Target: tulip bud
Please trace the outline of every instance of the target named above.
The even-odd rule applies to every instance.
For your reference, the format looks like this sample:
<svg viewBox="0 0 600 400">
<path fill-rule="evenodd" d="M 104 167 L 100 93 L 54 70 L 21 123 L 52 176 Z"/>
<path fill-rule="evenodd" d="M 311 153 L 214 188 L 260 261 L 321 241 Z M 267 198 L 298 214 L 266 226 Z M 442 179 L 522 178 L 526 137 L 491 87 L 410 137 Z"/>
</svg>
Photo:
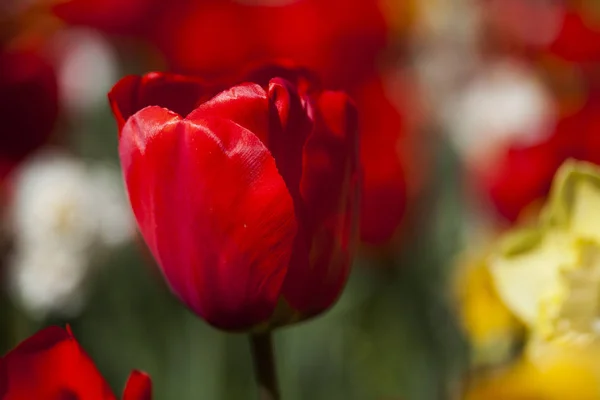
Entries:
<svg viewBox="0 0 600 400">
<path fill-rule="evenodd" d="M 356 222 L 358 184 L 357 165 L 357 118 L 353 104 L 344 93 L 313 90 L 298 85 L 293 75 L 260 83 L 242 83 L 223 90 L 209 86 L 196 78 L 156 73 L 140 77 L 125 77 L 108 94 L 119 128 L 119 153 L 128 194 L 140 231 L 172 290 L 190 309 L 216 327 L 229 330 L 265 329 L 314 316 L 331 306 L 341 293 L 348 274 L 357 231 Z"/>
</svg>

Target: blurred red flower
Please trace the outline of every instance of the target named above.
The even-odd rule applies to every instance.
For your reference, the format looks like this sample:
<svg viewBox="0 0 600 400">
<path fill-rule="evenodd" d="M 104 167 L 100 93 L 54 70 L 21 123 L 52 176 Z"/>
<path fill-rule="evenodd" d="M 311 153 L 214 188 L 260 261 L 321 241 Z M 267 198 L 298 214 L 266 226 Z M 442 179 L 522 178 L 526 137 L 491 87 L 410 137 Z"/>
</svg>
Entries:
<svg viewBox="0 0 600 400">
<path fill-rule="evenodd" d="M 341 92 L 323 91 L 310 85 L 308 79 L 292 71 L 267 80 L 268 73 L 264 71 L 254 79 L 259 83 L 242 83 L 219 92 L 196 78 L 154 72 L 142 77 L 127 76 L 115 86 L 109 95 L 114 114 L 120 126 L 119 153 L 132 207 L 142 234 L 172 289 L 187 306 L 214 326 L 229 330 L 250 329 L 260 324 L 274 326 L 313 316 L 328 308 L 340 295 L 348 275 L 356 233 L 357 205 L 359 184 L 357 163 L 357 113 L 348 96 Z"/>
<path fill-rule="evenodd" d="M 600 99 L 590 97 L 584 107 L 576 112 L 560 119 L 556 125 L 552 136 L 542 142 L 528 146 L 512 147 L 505 153 L 503 158 L 491 169 L 483 172 L 481 179 L 490 195 L 492 201 L 500 215 L 510 221 L 517 219 L 523 209 L 537 200 L 545 197 L 548 193 L 555 172 L 564 161 L 571 158 L 600 164 Z"/>
<path fill-rule="evenodd" d="M 485 0 L 483 4 L 487 19 L 494 34 L 500 39 L 509 43 L 512 50 L 523 50 L 531 55 L 550 54 L 570 63 L 600 62 L 600 18 L 593 2 L 565 1 L 496 0 Z"/>
<path fill-rule="evenodd" d="M 240 67 L 252 62 L 270 61 L 274 59 L 289 58 L 299 65 L 309 68 L 317 73 L 329 87 L 346 89 L 364 76 L 375 70 L 377 57 L 387 43 L 387 28 L 377 2 L 361 0 L 344 1 L 338 0 L 302 0 L 279 6 L 255 6 L 228 1 L 212 2 L 208 1 L 191 3 L 188 7 L 174 8 L 171 15 L 164 18 L 155 31 L 157 35 L 155 41 L 166 56 L 171 70 L 195 73 L 235 73 Z"/>
<path fill-rule="evenodd" d="M 160 17 L 163 9 L 172 6 L 177 6 L 179 0 L 174 0 L 168 3 L 161 0 L 68 0 L 56 2 L 52 7 L 54 15 L 73 25 L 89 26 L 108 34 L 129 35 L 143 37 L 148 36 L 150 31 Z"/>
<path fill-rule="evenodd" d="M 360 154 L 364 177 L 361 201 L 360 227 L 361 241 L 372 244 L 383 244 L 391 238 L 400 224 L 406 206 L 406 186 L 400 149 L 400 139 L 405 127 L 405 121 L 386 94 L 384 85 L 380 78 L 376 76 L 367 81 L 361 86 L 354 88 L 353 96 L 356 100 L 359 113 L 361 140 Z"/>
<path fill-rule="evenodd" d="M 554 54 L 567 61 L 577 63 L 596 62 L 600 61 L 600 20 L 595 24 L 585 19 L 583 11 L 566 9 L 563 15 L 560 30 L 550 45 L 549 50 Z"/>
<path fill-rule="evenodd" d="M 554 174 L 560 165 L 560 159 L 556 153 L 552 143 L 543 143 L 538 145 L 519 148 L 510 148 L 496 166 L 485 172 L 483 180 L 486 186 L 493 204 L 500 215 L 510 221 L 516 220 L 523 209 L 537 200 L 542 198 L 548 193 Z"/>
<path fill-rule="evenodd" d="M 70 331 L 57 327 L 49 327 L 39 332 L 26 340 L 0 359 L 0 398 L 7 400 L 53 399 L 110 400 L 116 399 L 107 384 L 94 365 L 92 361 L 78 344 Z M 134 371 L 129 378 L 122 400 L 151 400 L 151 380 L 145 373 Z"/>
<path fill-rule="evenodd" d="M 296 64 L 308 67 L 324 78 L 329 87 L 344 87 L 365 73 L 374 71 L 376 58 L 387 43 L 387 26 L 377 2 L 366 0 L 300 0 L 278 5 L 253 5 L 231 0 L 174 1 L 146 0 L 109 1 L 101 0 L 69 0 L 58 4 L 53 8 L 56 15 L 71 24 L 91 26 L 107 32 L 125 34 L 141 37 L 156 46 L 165 57 L 171 70 L 177 72 L 212 74 L 236 74 L 239 68 L 249 63 L 284 58 L 293 59 Z"/>
<path fill-rule="evenodd" d="M 28 155 L 48 141 L 53 129 L 58 113 L 58 93 L 56 77 L 54 69 L 43 57 L 33 50 L 18 49 L 12 50 L 0 49 L 0 117 L 3 122 L 3 128 L 0 137 L 0 181 L 21 161 Z"/>
</svg>

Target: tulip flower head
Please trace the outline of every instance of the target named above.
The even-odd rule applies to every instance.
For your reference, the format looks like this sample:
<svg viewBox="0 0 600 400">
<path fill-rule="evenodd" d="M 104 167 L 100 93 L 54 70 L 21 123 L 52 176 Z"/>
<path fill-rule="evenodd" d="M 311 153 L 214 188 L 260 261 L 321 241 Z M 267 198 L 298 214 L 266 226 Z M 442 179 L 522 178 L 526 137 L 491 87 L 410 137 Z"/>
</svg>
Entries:
<svg viewBox="0 0 600 400">
<path fill-rule="evenodd" d="M 128 194 L 140 231 L 172 290 L 190 309 L 216 327 L 235 331 L 278 326 L 316 315 L 332 305 L 345 285 L 357 232 L 356 219 L 358 185 L 357 160 L 357 118 L 354 106 L 346 94 L 309 88 L 301 77 L 275 78 L 260 83 L 246 82 L 224 89 L 212 87 L 195 78 L 169 74 L 153 73 L 140 77 L 130 76 L 121 80 L 108 94 L 119 129 L 119 153 Z"/>
<path fill-rule="evenodd" d="M 65 399 L 98 400 L 116 400 L 108 385 L 96 368 L 91 360 L 79 345 L 68 328 L 67 330 L 53 326 L 39 332 L 26 340 L 0 359 L 0 398 L 5 400 L 44 399 L 52 400 Z M 151 382 L 149 377 L 142 372 L 134 371 L 129 378 L 123 396 L 123 400 L 151 400 Z"/>
</svg>

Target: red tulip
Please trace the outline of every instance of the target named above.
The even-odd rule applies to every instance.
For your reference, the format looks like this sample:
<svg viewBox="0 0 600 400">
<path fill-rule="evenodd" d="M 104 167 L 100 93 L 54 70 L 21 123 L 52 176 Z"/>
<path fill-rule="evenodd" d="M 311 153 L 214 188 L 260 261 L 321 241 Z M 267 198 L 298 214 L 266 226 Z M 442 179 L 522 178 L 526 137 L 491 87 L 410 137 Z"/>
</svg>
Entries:
<svg viewBox="0 0 600 400">
<path fill-rule="evenodd" d="M 215 326 L 227 330 L 250 329 L 259 326 L 274 326 L 313 316 L 327 309 L 339 297 L 347 278 L 356 230 L 357 182 L 356 139 L 357 121 L 354 107 L 346 94 L 307 88 L 303 79 L 274 78 L 263 84 L 243 83 L 217 93 L 196 79 L 175 75 L 154 73 L 141 77 L 127 77 L 120 81 L 108 95 L 119 126 L 119 152 L 130 201 L 141 232 L 172 290 L 189 308 Z"/>
<path fill-rule="evenodd" d="M 383 83 L 378 75 L 378 60 L 388 43 L 389 26 L 383 15 L 380 2 L 371 0 L 298 0 L 274 6 L 244 4 L 240 1 L 228 0 L 175 1 L 166 3 L 154 0 L 125 0 L 128 8 L 143 2 L 145 9 L 153 8 L 151 16 L 138 18 L 136 23 L 130 22 L 130 28 L 145 21 L 144 34 L 138 33 L 154 44 L 165 58 L 171 71 L 222 78 L 235 82 L 241 70 L 247 70 L 249 65 L 263 64 L 286 59 L 313 71 L 326 86 L 344 90 L 356 100 L 360 115 L 361 159 L 365 168 L 361 224 L 361 240 L 377 245 L 388 242 L 397 230 L 404 212 L 406 200 L 406 184 L 402 163 L 414 169 L 412 160 L 407 160 L 400 147 L 413 148 L 399 140 L 406 124 L 398 111 L 385 96 Z M 115 1 L 83 0 L 68 0 L 56 9 L 67 22 L 89 24 L 107 30 L 107 26 L 122 18 Z M 145 10 L 137 16 L 150 14 Z M 414 186 L 409 178 L 409 189 Z M 163 99 L 176 99 L 175 95 Z"/>
<path fill-rule="evenodd" d="M 0 118 L 3 122 L 2 133 L 0 133 L 0 181 L 17 164 L 28 155 L 46 142 L 51 134 L 58 114 L 58 93 L 55 73 L 51 65 L 35 52 L 23 50 L 0 51 Z"/>
<path fill-rule="evenodd" d="M 112 400 L 116 399 L 104 379 L 99 373 L 91 360 L 79 345 L 70 331 L 57 327 L 50 327 L 43 330 L 26 340 L 0 359 L 0 397 L 4 400 L 27 400 L 34 399 L 55 400 L 70 399 L 93 400 Z M 130 377 L 123 396 L 123 400 L 151 400 L 151 382 L 149 377 L 145 374 L 135 371 Z"/>
</svg>

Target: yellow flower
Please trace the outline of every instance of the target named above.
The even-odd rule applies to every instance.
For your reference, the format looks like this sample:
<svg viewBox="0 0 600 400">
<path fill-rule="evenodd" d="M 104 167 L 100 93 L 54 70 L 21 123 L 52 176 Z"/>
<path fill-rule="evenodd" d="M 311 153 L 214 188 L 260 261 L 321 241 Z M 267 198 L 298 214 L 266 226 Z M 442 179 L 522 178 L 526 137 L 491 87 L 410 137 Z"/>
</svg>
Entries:
<svg viewBox="0 0 600 400">
<path fill-rule="evenodd" d="M 550 345 L 551 347 L 537 354 L 535 360 L 523 359 L 506 370 L 473 382 L 467 389 L 463 400 L 600 400 L 600 378 L 598 366 L 600 354 L 580 351 L 571 351 L 559 346 Z"/>
<path fill-rule="evenodd" d="M 600 400 L 600 167 L 581 162 L 567 161 L 557 173 L 549 199 L 533 227 L 515 229 L 504 237 L 487 261 L 493 283 L 501 300 L 515 316 L 521 320 L 530 331 L 525 354 L 507 370 L 470 382 L 464 400 Z"/>
<path fill-rule="evenodd" d="M 513 349 L 522 336 L 522 325 L 512 314 L 499 298 L 487 265 L 483 258 L 477 258 L 473 261 L 469 260 L 461 264 L 456 277 L 455 290 L 459 316 L 464 330 L 469 339 L 472 349 L 472 362 L 477 365 L 488 364 L 494 364 L 505 360 L 510 357 Z"/>
<path fill-rule="evenodd" d="M 493 280 L 501 298 L 508 307 L 530 330 L 534 340 L 580 346 L 594 343 L 600 339 L 600 168 L 584 162 L 567 161 L 557 173 L 549 200 L 534 228 L 516 230 L 508 234 L 488 261 Z"/>
</svg>

